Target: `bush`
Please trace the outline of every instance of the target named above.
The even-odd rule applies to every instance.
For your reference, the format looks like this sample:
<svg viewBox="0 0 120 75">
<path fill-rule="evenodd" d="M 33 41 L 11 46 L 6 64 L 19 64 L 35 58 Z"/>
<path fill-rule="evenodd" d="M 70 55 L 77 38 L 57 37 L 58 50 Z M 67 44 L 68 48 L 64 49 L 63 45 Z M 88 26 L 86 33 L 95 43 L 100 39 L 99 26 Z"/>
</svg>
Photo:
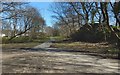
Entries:
<svg viewBox="0 0 120 75">
<path fill-rule="evenodd" d="M 90 30 L 86 28 L 82 29 L 81 29 L 71 35 L 72 40 L 76 41 L 89 42 L 100 42 L 104 40 L 104 33 L 102 31 L 94 30 Z"/>
<path fill-rule="evenodd" d="M 12 43 L 20 43 L 31 42 L 33 40 L 31 39 L 27 36 L 20 36 L 22 37 L 17 37 L 12 39 L 12 40 L 9 41 Z"/>
<path fill-rule="evenodd" d="M 8 37 L 2 37 L 2 43 L 4 43 L 5 44 L 10 42 Z"/>
<path fill-rule="evenodd" d="M 2 37 L 2 42 L 3 44 L 12 43 L 22 43 L 31 42 L 33 40 L 26 36 L 22 36 L 20 37 L 16 37 L 11 40 L 9 40 L 9 37 Z"/>
</svg>

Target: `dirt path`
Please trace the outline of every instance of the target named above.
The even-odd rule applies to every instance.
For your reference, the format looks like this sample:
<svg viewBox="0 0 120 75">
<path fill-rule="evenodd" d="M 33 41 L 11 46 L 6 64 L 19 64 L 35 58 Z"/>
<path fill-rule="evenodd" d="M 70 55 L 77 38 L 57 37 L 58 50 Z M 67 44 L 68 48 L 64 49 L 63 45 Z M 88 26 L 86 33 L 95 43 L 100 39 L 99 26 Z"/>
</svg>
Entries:
<svg viewBox="0 0 120 75">
<path fill-rule="evenodd" d="M 40 49 L 41 46 L 38 46 L 30 50 L 17 50 L 13 52 L 3 52 L 3 58 L 2 56 L 3 61 L 2 68 L 3 73 L 78 73 L 82 72 L 87 73 L 118 73 L 118 64 L 119 60 L 111 59 L 105 59 L 98 57 L 87 55 L 85 55 L 79 52 L 67 52 L 61 51 L 60 53 L 59 49 L 50 49 L 48 48 L 44 49 Z M 44 43 L 45 46 L 45 44 L 47 45 L 49 43 Z M 36 49 L 38 50 L 35 50 Z"/>
<path fill-rule="evenodd" d="M 51 46 L 53 44 L 50 42 L 46 42 L 42 44 L 34 47 L 35 49 L 38 48 L 47 48 Z"/>
</svg>

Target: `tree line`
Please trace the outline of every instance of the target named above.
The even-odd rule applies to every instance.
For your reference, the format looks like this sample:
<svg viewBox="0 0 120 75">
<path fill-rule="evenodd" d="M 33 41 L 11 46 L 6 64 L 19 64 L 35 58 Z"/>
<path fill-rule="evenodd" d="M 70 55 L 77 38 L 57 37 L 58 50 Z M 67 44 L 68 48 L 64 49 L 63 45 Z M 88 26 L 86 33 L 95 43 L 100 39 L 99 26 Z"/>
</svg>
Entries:
<svg viewBox="0 0 120 75">
<path fill-rule="evenodd" d="M 58 25 L 58 27 L 60 31 L 63 36 L 71 37 L 75 40 L 84 40 L 85 38 L 87 39 L 86 41 L 94 39 L 100 40 L 100 38 L 103 42 L 103 40 L 107 41 L 108 39 L 111 40 L 115 40 L 115 43 L 116 41 L 118 45 L 120 41 L 120 2 L 56 2 L 50 7 L 52 7 L 51 10 L 55 15 L 51 16 L 55 19 L 55 25 Z M 115 25 L 111 25 L 111 23 L 113 24 Z M 113 38 L 110 38 L 111 37 Z"/>
</svg>

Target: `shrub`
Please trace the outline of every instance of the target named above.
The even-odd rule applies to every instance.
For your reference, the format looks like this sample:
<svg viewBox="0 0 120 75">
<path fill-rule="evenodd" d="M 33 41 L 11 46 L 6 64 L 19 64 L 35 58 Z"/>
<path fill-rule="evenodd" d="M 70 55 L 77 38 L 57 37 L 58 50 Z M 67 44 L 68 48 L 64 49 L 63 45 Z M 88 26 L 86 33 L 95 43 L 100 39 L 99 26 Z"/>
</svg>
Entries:
<svg viewBox="0 0 120 75">
<path fill-rule="evenodd" d="M 2 43 L 4 43 L 5 44 L 10 42 L 8 37 L 2 37 Z"/>
<path fill-rule="evenodd" d="M 20 43 L 31 42 L 33 40 L 26 36 L 22 36 L 20 37 L 16 37 L 11 40 L 9 40 L 9 37 L 2 37 L 2 42 L 3 44 L 12 43 Z"/>
<path fill-rule="evenodd" d="M 17 37 L 12 39 L 12 40 L 9 41 L 12 43 L 23 43 L 32 41 L 32 39 L 31 39 L 27 36 L 20 36 L 22 37 Z"/>
<path fill-rule="evenodd" d="M 90 30 L 86 28 L 82 29 L 81 29 L 76 32 L 72 34 L 71 35 L 72 40 L 77 41 L 90 42 L 98 42 L 103 41 L 104 37 L 104 33 L 102 31 L 94 30 Z"/>
</svg>

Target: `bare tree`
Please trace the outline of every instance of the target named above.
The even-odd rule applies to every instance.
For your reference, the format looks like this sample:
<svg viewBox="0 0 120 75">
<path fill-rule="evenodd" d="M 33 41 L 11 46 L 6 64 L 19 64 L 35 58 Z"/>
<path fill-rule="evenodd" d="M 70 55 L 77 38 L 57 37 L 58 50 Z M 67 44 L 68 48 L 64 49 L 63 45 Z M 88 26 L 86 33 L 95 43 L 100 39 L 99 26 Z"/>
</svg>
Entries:
<svg viewBox="0 0 120 75">
<path fill-rule="evenodd" d="M 119 7 L 120 3 L 120 0 L 119 2 L 115 2 L 113 5 L 111 1 L 110 4 L 112 8 L 112 10 L 116 19 L 116 27 L 118 22 L 119 26 L 120 26 L 120 19 L 118 18 L 120 13 L 120 5 Z"/>
<path fill-rule="evenodd" d="M 101 9 L 103 16 L 103 22 L 105 22 L 107 27 L 111 32 L 111 34 L 112 34 L 116 37 L 118 41 L 117 41 L 119 48 L 120 46 L 120 38 L 116 32 L 114 31 L 112 27 L 110 27 L 109 22 L 109 18 L 107 9 L 108 7 L 108 3 L 106 2 L 102 3 L 100 3 L 101 5 Z"/>
<path fill-rule="evenodd" d="M 73 7 L 71 7 L 70 3 L 66 2 L 64 3 L 55 3 L 55 6 L 53 10 L 52 8 L 52 12 L 56 14 L 57 15 L 51 16 L 54 18 L 58 20 L 60 25 L 66 25 L 61 27 L 64 28 L 62 27 L 66 27 L 68 31 L 68 32 L 67 36 L 69 33 L 69 35 L 73 33 L 81 27 L 81 21 L 80 23 L 81 16 L 78 16 L 74 10 L 73 11 Z"/>
<path fill-rule="evenodd" d="M 2 15 L 2 19 L 3 21 L 7 21 L 11 22 L 12 28 L 13 26 L 12 32 L 13 30 L 13 34 L 10 39 L 10 40 L 19 35 L 21 35 L 25 33 L 29 30 L 34 27 L 37 27 L 37 29 L 41 28 L 43 24 L 44 25 L 45 25 L 45 21 L 39 13 L 39 11 L 35 8 L 30 6 L 26 3 L 18 2 L 4 2 L 6 3 L 2 3 L 3 9 L 4 10 L 0 11 L 0 14 L 4 14 Z"/>
</svg>

